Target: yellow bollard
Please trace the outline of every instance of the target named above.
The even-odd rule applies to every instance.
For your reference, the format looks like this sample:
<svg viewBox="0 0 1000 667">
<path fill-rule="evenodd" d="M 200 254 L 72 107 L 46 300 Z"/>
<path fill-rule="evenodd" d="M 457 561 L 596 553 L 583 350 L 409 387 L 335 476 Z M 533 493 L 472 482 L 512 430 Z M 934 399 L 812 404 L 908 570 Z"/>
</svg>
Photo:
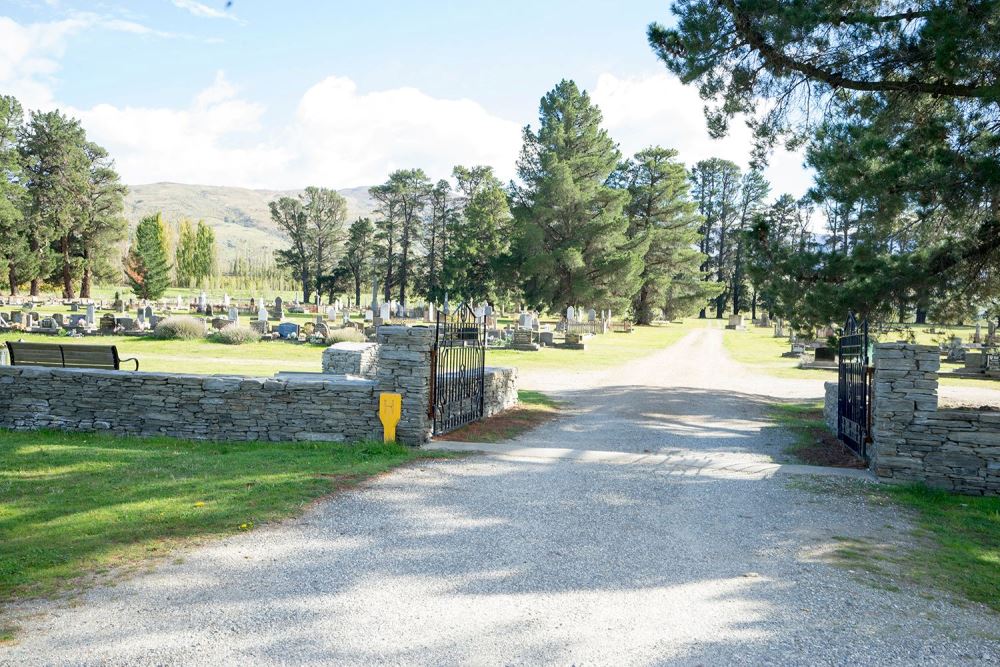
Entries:
<svg viewBox="0 0 1000 667">
<path fill-rule="evenodd" d="M 379 416 L 384 428 L 384 442 L 395 442 L 396 438 L 396 427 L 401 417 L 401 395 L 397 393 L 380 393 Z"/>
</svg>

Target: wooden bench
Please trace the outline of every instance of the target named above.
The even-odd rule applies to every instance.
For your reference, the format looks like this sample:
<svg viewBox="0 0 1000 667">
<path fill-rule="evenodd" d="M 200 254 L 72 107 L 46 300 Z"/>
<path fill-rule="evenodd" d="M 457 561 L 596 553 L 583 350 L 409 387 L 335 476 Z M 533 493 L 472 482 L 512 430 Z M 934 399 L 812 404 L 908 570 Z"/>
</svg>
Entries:
<svg viewBox="0 0 1000 667">
<path fill-rule="evenodd" d="M 6 344 L 9 354 L 11 366 L 34 366 L 68 368 L 90 368 L 110 370 L 120 370 L 121 362 L 133 362 L 135 366 L 134 370 L 138 370 L 139 364 L 138 359 L 134 358 L 121 359 L 115 345 L 79 345 L 75 344 L 65 345 L 57 344 L 7 341 Z"/>
</svg>

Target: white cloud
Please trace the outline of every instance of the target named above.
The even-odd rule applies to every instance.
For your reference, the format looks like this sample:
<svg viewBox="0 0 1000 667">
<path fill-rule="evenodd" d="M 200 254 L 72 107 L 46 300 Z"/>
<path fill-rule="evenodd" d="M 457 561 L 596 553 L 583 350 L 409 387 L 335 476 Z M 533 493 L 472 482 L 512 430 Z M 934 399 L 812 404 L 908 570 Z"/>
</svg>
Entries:
<svg viewBox="0 0 1000 667">
<path fill-rule="evenodd" d="M 194 0 L 172 0 L 173 4 L 178 8 L 185 10 L 195 16 L 203 18 L 239 20 L 234 15 L 228 12 L 210 7 Z"/>
<path fill-rule="evenodd" d="M 125 33 L 170 38 L 179 36 L 156 30 L 137 22 L 119 19 L 88 12 L 78 12 L 62 20 L 21 25 L 8 17 L 0 16 L 0 87 L 5 93 L 16 96 L 27 109 L 47 109 L 57 105 L 52 89 L 54 77 L 59 71 L 59 60 L 64 55 L 69 39 L 75 34 L 93 28 Z"/>
<path fill-rule="evenodd" d="M 510 178 L 519 147 L 519 125 L 492 115 L 474 101 L 437 99 L 410 87 L 361 94 L 351 79 L 331 76 L 306 90 L 292 119 L 278 131 L 269 134 L 263 126 L 264 107 L 240 98 L 238 90 L 219 72 L 213 84 L 198 94 L 187 109 L 99 106 L 86 110 L 69 110 L 81 119 L 90 136 L 110 150 L 126 183 L 165 181 L 272 188 L 298 188 L 308 183 L 341 188 L 381 182 L 396 168 L 421 167 L 433 178 L 448 177 L 454 164 L 491 164 L 502 179 Z"/>
<path fill-rule="evenodd" d="M 729 136 L 716 141 L 709 136 L 703 113 L 703 102 L 694 86 L 684 86 L 676 76 L 664 72 L 641 77 L 620 78 L 612 74 L 601 74 L 591 93 L 592 99 L 602 110 L 606 127 L 613 138 L 620 142 L 622 152 L 628 155 L 654 143 L 678 150 L 680 159 L 689 167 L 701 159 L 716 157 L 732 160 L 745 168 L 749 161 L 752 138 L 750 130 L 738 118 L 731 123 Z M 802 166 L 802 152 L 792 153 L 780 148 L 772 155 L 766 175 L 771 182 L 773 196 L 787 192 L 797 196 L 804 194 L 812 182 L 811 172 Z"/>
</svg>

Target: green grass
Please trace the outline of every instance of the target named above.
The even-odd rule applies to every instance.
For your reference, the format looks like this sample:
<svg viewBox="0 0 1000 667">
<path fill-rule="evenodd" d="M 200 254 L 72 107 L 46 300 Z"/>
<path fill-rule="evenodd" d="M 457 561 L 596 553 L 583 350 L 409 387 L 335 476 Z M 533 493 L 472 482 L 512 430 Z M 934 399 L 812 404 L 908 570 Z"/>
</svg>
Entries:
<svg viewBox="0 0 1000 667">
<path fill-rule="evenodd" d="M 0 431 L 0 602 L 47 595 L 86 584 L 202 538 L 234 534 L 299 513 L 311 500 L 404 463 L 433 454 L 394 444 L 362 443 L 355 445 L 328 443 L 207 443 L 161 438 L 137 439 L 80 433 Z"/>
<path fill-rule="evenodd" d="M 270 376 L 279 371 L 295 371 L 316 372 L 320 371 L 323 346 L 282 341 L 266 341 L 235 346 L 213 342 L 208 339 L 188 340 L 157 340 L 150 337 L 124 336 L 110 336 L 74 338 L 12 332 L 0 333 L 0 343 L 7 340 L 20 340 L 68 344 L 96 344 L 117 345 L 121 357 L 138 357 L 141 371 L 208 374 L 232 374 L 252 376 Z"/>
<path fill-rule="evenodd" d="M 988 605 L 996 612 L 1000 612 L 1000 497 L 979 497 L 963 496 L 917 485 L 884 488 L 884 492 L 897 503 L 914 511 L 920 535 L 927 538 L 927 545 L 906 557 L 905 562 L 913 576 L 936 587 L 958 592 L 968 599 Z"/>
<path fill-rule="evenodd" d="M 681 324 L 670 324 L 658 326 L 636 327 L 632 333 L 609 333 L 588 338 L 586 351 L 553 348 L 543 348 L 536 352 L 509 350 L 488 350 L 486 361 L 487 366 L 500 366 L 515 367 L 522 371 L 575 371 L 598 370 L 626 363 L 658 351 L 675 343 L 694 328 L 705 325 L 697 320 L 689 320 Z"/>
<path fill-rule="evenodd" d="M 760 373 L 774 377 L 794 379 L 827 380 L 836 380 L 836 372 L 820 369 L 798 369 L 799 359 L 790 357 L 782 357 L 783 353 L 788 352 L 790 348 L 787 337 L 777 338 L 773 336 L 773 329 L 751 327 L 744 331 L 724 330 L 723 335 L 723 344 L 726 351 L 734 361 L 744 364 Z"/>
</svg>

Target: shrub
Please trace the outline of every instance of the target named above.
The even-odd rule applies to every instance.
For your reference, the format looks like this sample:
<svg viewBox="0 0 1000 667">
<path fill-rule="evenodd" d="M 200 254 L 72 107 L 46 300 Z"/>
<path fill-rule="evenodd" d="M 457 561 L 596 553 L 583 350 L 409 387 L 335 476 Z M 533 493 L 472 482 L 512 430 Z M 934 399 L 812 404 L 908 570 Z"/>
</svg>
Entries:
<svg viewBox="0 0 1000 667">
<path fill-rule="evenodd" d="M 175 339 L 188 340 L 204 337 L 205 333 L 205 324 L 203 320 L 190 316 L 185 316 L 171 316 L 166 318 L 158 323 L 154 331 L 154 337 L 161 339 Z"/>
<path fill-rule="evenodd" d="M 217 342 L 234 345 L 256 342 L 260 341 L 260 334 L 249 326 L 237 324 L 231 324 L 213 334 L 212 338 Z"/>
<path fill-rule="evenodd" d="M 341 342 L 366 342 L 367 339 L 363 332 L 353 328 L 332 329 L 328 334 L 326 338 L 326 345 L 332 345 Z"/>
</svg>

